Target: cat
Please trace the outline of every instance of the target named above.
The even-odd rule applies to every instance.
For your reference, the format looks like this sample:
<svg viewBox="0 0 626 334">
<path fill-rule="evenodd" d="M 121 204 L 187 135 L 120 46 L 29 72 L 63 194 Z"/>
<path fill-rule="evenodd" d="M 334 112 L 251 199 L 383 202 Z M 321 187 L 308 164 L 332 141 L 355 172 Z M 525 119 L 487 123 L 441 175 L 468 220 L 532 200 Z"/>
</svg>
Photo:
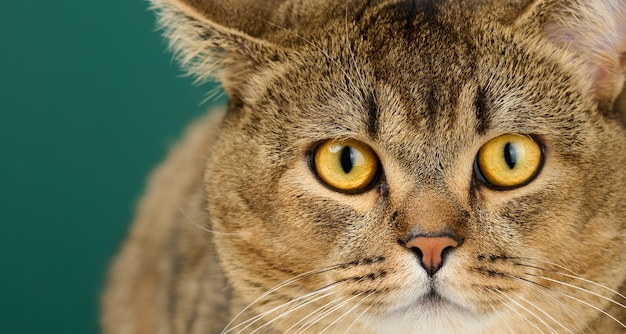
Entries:
<svg viewBox="0 0 626 334">
<path fill-rule="evenodd" d="M 229 99 L 228 105 L 197 121 L 154 173 L 126 241 L 113 264 L 102 300 L 104 333 L 626 333 L 626 131 L 622 110 L 613 106 L 623 85 L 626 62 L 626 1 L 620 0 L 429 0 L 275 0 L 271 1 L 151 0 L 172 50 L 185 69 L 200 81 L 219 79 Z"/>
</svg>

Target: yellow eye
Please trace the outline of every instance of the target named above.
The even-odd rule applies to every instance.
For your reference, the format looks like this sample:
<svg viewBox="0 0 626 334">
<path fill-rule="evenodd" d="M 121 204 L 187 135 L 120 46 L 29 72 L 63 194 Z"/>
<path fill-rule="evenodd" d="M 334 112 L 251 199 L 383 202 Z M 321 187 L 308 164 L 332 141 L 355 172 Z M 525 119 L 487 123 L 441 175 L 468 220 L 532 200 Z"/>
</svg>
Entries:
<svg viewBox="0 0 626 334">
<path fill-rule="evenodd" d="M 504 188 L 511 188 L 523 185 L 529 182 L 538 172 L 542 163 L 542 150 L 538 143 L 529 137 L 515 134 L 507 134 L 495 138 L 486 143 L 479 151 L 476 160 L 477 168 L 477 172 L 482 179 L 492 186 Z"/>
<path fill-rule="evenodd" d="M 373 183 L 378 174 L 379 166 L 379 161 L 376 155 L 370 147 L 356 140 L 349 139 L 347 140 L 331 140 L 324 142 L 317 147 L 313 155 L 312 165 L 316 173 L 322 181 L 334 189 L 345 192 L 358 192 L 364 190 Z"/>
</svg>

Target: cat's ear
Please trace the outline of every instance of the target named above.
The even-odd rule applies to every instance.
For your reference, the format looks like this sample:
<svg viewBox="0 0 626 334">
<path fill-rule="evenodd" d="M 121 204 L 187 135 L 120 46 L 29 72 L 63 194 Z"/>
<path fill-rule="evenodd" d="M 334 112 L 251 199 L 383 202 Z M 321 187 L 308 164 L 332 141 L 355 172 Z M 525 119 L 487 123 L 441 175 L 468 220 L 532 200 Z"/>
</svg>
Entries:
<svg viewBox="0 0 626 334">
<path fill-rule="evenodd" d="M 539 0 L 534 3 L 520 20 L 521 25 L 535 28 L 547 39 L 559 47 L 567 50 L 573 57 L 574 62 L 580 64 L 586 75 L 591 81 L 592 93 L 597 101 L 613 101 L 618 95 L 622 87 L 626 70 L 626 0 Z"/>
<path fill-rule="evenodd" d="M 285 55 L 284 49 L 262 38 L 271 17 L 272 10 L 286 0 L 263 1 L 251 0 L 246 1 L 226 0 L 150 0 L 153 8 L 157 13 L 159 27 L 163 29 L 165 37 L 169 40 L 169 46 L 184 69 L 198 81 L 219 80 L 228 94 L 234 93 L 250 79 L 252 73 L 269 64 L 278 60 Z"/>
</svg>

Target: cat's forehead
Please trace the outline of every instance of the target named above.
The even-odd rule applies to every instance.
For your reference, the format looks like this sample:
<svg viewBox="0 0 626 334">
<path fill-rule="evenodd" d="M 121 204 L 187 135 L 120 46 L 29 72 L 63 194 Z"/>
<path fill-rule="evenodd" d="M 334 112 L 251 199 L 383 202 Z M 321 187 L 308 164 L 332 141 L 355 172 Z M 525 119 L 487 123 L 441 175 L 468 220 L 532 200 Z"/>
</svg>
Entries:
<svg viewBox="0 0 626 334">
<path fill-rule="evenodd" d="M 322 83 L 325 100 L 330 90 L 349 104 L 364 105 L 371 110 L 374 103 L 379 111 L 399 108 L 412 110 L 411 115 L 416 122 L 435 126 L 437 122 L 454 123 L 456 119 L 471 116 L 478 119 L 478 133 L 484 133 L 493 119 L 497 120 L 499 113 L 505 121 L 517 112 L 531 113 L 541 108 L 525 109 L 524 103 L 538 107 L 544 102 L 556 101 L 565 102 L 560 95 L 573 95 L 570 75 L 561 70 L 558 60 L 533 53 L 505 22 L 490 21 L 493 17 L 478 17 L 471 11 L 472 5 L 461 6 L 459 2 L 450 1 L 444 7 L 443 2 L 396 1 L 374 8 L 359 18 L 355 26 L 350 26 L 348 22 L 339 20 L 325 29 L 318 38 L 309 40 L 309 53 L 304 64 L 297 68 L 301 74 L 308 73 L 306 90 L 318 83 Z M 476 109 L 490 109 L 490 112 L 462 113 L 461 107 Z M 500 122 L 506 127 L 511 127 L 507 122 Z M 507 16 L 500 13 L 500 18 Z"/>
<path fill-rule="evenodd" d="M 342 102 L 346 105 L 359 105 L 363 109 L 390 110 L 397 108 L 413 110 L 412 117 L 418 122 L 448 121 L 458 116 L 454 110 L 467 101 L 460 99 L 467 94 L 472 95 L 476 105 L 483 105 L 490 94 L 506 95 L 507 91 L 529 90 L 533 83 L 521 81 L 533 76 L 527 68 L 534 66 L 532 56 L 513 43 L 505 28 L 498 34 L 491 29 L 489 41 L 483 41 L 484 29 L 476 28 L 465 18 L 420 14 L 407 21 L 407 16 L 396 7 L 376 11 L 378 15 L 362 19 L 361 26 L 348 26 L 344 23 L 328 27 L 323 34 L 307 41 L 305 57 L 298 57 L 297 65 L 290 68 L 295 73 L 277 81 L 280 89 L 295 88 L 288 96 L 305 100 L 311 99 L 318 92 L 318 101 L 323 104 L 328 100 L 336 101 L 335 111 Z M 355 114 L 353 110 L 348 110 L 348 114 Z"/>
</svg>

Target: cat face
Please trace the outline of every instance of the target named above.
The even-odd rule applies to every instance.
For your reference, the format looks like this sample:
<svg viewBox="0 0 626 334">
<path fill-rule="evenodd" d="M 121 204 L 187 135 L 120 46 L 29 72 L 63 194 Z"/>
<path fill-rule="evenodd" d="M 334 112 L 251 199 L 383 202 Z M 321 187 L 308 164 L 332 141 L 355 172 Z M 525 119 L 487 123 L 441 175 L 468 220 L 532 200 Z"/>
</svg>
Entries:
<svg viewBox="0 0 626 334">
<path fill-rule="evenodd" d="M 212 228 L 223 233 L 215 236 L 222 264 L 244 311 L 231 325 L 232 330 L 270 328 L 283 333 L 290 330 L 384 332 L 434 333 L 581 331 L 608 305 L 626 276 L 626 133 L 615 112 L 607 108 L 619 90 L 604 71 L 608 66 L 574 47 L 564 49 L 560 43 L 573 34 L 552 36 L 562 28 L 543 24 L 560 6 L 541 2 L 498 7 L 408 1 L 376 3 L 354 9 L 348 3 L 309 5 L 344 9 L 317 15 L 327 18 L 316 28 L 285 19 L 263 30 L 252 27 L 240 34 L 198 18 L 203 14 L 185 7 L 186 15 L 206 24 L 213 37 L 204 40 L 222 47 L 221 76 L 231 101 L 216 147 L 209 160 L 205 178 Z M 280 6 L 279 13 L 307 12 L 293 4 Z M 622 43 L 610 50 L 621 58 Z M 570 1 L 566 5 L 581 11 L 582 5 Z M 624 5 L 610 2 L 624 14 Z M 609 5 L 598 0 L 593 6 Z"/>
</svg>

